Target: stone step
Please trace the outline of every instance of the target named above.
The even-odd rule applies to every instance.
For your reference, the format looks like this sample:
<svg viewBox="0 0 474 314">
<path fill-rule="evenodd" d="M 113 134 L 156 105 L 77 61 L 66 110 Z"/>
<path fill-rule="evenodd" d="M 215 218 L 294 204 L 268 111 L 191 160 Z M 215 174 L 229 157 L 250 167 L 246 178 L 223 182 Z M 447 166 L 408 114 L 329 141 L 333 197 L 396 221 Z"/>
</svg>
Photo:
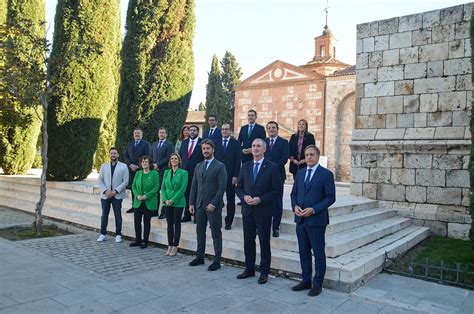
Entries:
<svg viewBox="0 0 474 314">
<path fill-rule="evenodd" d="M 326 255 L 333 258 L 354 250 L 367 244 L 375 241 L 385 236 L 396 232 L 411 225 L 411 221 L 409 219 L 398 217 L 392 217 L 373 223 L 328 236 L 326 238 Z"/>
<path fill-rule="evenodd" d="M 87 203 L 92 206 L 100 206 L 99 197 L 99 190 L 97 181 L 86 181 L 77 182 L 47 182 L 48 187 L 47 192 L 48 197 L 55 197 L 64 198 L 68 200 L 75 200 Z M 331 206 L 329 210 L 330 217 L 352 213 L 377 207 L 379 202 L 362 197 L 343 195 L 338 195 L 336 203 Z M 31 176 L 0 176 L 0 189 L 6 188 L 28 193 L 39 194 L 39 179 Z M 290 188 L 286 187 L 286 191 L 283 202 L 284 206 L 283 219 L 293 219 L 294 215 L 291 209 L 291 203 L 289 197 Z M 130 191 L 128 191 L 129 198 L 124 200 L 123 208 L 131 208 L 131 200 Z M 240 212 L 238 205 L 236 212 Z M 239 201 L 236 197 L 236 203 Z"/>
<path fill-rule="evenodd" d="M 328 264 L 325 282 L 325 287 L 346 291 L 352 291 L 364 280 L 368 279 L 375 274 L 380 271 L 385 251 L 391 254 L 399 253 L 407 250 L 426 237 L 429 233 L 429 228 L 409 226 L 408 227 L 395 232 L 364 246 L 337 257 L 327 259 Z M 296 246 L 294 250 L 289 250 L 288 246 L 295 242 L 295 236 L 285 235 L 280 239 L 272 238 L 272 268 L 275 269 L 300 274 L 300 264 Z M 100 211 L 93 213 L 65 209 L 52 206 L 47 204 L 43 212 L 45 216 L 72 222 L 89 227 L 98 228 L 100 221 Z M 244 262 L 243 244 L 239 229 L 228 231 L 223 230 L 224 241 L 223 258 Z M 1 195 L 0 204 L 9 207 L 16 208 L 34 213 L 35 202 L 22 195 Z M 192 251 L 196 249 L 196 236 L 192 231 L 195 225 L 191 224 L 183 224 L 183 231 L 180 247 Z M 164 222 L 154 219 L 152 231 L 151 240 L 167 245 L 166 233 L 163 227 L 158 228 L 156 224 L 164 226 Z M 132 215 L 124 215 L 123 232 L 125 236 L 134 237 L 133 220 Z M 209 230 L 206 252 L 212 255 L 213 251 Z M 113 229 L 114 221 L 112 214 L 109 220 L 109 229 Z"/>
<path fill-rule="evenodd" d="M 395 232 L 410 224 L 409 219 L 393 217 L 372 223 L 374 217 L 380 216 L 384 217 L 387 213 L 393 215 L 393 211 L 385 209 L 378 209 L 371 213 L 367 211 L 335 217 L 334 220 L 340 220 L 328 226 L 328 231 L 336 229 L 344 228 L 344 224 L 352 227 L 335 234 L 328 232 L 326 242 L 326 254 L 329 258 L 338 256 L 362 246 L 388 234 Z M 68 220 L 70 213 L 79 217 L 88 217 L 89 226 L 99 228 L 101 213 L 100 208 L 90 206 L 77 202 L 56 201 L 57 198 L 48 198 L 45 207 L 44 214 L 61 219 Z M 283 250 L 294 252 L 298 252 L 298 248 L 297 239 L 295 233 L 295 225 L 293 221 L 289 221 L 282 224 L 282 231 L 286 229 L 291 229 L 287 232 L 282 232 L 278 238 L 272 238 L 272 247 Z M 243 242 L 243 235 L 240 214 L 236 219 L 237 223 L 231 231 L 223 230 L 223 239 L 231 241 Z M 152 220 L 152 230 L 159 229 L 162 234 L 166 235 L 166 220 L 160 220 L 156 218 Z M 182 223 L 182 233 L 188 235 L 192 238 L 195 234 L 196 226 L 192 223 Z M 32 209 L 37 199 L 34 195 L 26 195 L 22 199 L 30 202 Z M 128 223 L 133 227 L 133 215 L 122 214 L 124 223 Z M 110 216 L 109 230 L 113 230 L 114 222 L 113 215 Z M 5 196 L 9 196 L 6 189 L 0 189 L 0 195 Z M 355 225 L 357 222 L 364 223 L 363 225 Z M 210 232 L 208 232 L 209 241 L 210 239 Z M 80 216 L 82 212 L 85 216 Z M 65 209 L 71 209 L 66 212 Z"/>
<path fill-rule="evenodd" d="M 331 223 L 327 229 L 327 235 L 338 233 L 371 223 L 394 216 L 395 210 L 379 208 L 377 209 L 371 209 L 363 211 L 357 211 L 350 214 L 336 216 L 331 218 Z M 93 202 L 85 202 L 67 198 L 52 196 L 48 196 L 45 203 L 48 206 L 66 209 L 100 215 L 101 211 L 98 199 Z M 5 196 L 11 196 L 22 195 L 22 198 L 35 203 L 38 199 L 38 191 L 24 192 L 14 189 L 0 187 L 0 195 Z M 283 219 L 280 226 L 281 234 L 295 234 L 295 224 L 293 219 Z M 233 227 L 242 229 L 242 217 L 238 208 L 234 220 Z M 166 228 L 166 222 L 165 220 L 156 222 L 157 227 Z M 125 202 L 123 208 L 129 208 Z M 128 216 L 123 212 L 124 219 Z M 225 217 L 225 209 L 222 217 Z M 53 192 L 54 188 L 49 190 Z M 11 187 L 15 187 L 12 183 Z M 133 217 L 134 215 L 127 215 Z"/>
</svg>

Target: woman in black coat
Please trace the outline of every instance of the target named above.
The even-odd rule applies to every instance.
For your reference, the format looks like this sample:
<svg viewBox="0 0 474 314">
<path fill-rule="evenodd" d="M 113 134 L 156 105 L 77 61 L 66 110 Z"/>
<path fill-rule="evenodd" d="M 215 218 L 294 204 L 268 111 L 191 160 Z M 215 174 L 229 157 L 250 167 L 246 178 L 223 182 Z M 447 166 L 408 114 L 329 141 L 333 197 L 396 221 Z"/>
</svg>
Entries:
<svg viewBox="0 0 474 314">
<path fill-rule="evenodd" d="M 308 124 L 306 120 L 302 119 L 298 122 L 297 132 L 291 136 L 289 143 L 290 149 L 290 164 L 289 169 L 292 174 L 294 179 L 296 179 L 296 175 L 299 169 L 304 168 L 306 164 L 304 157 L 304 151 L 307 146 L 311 145 L 315 145 L 315 140 L 314 135 L 308 132 Z"/>
</svg>

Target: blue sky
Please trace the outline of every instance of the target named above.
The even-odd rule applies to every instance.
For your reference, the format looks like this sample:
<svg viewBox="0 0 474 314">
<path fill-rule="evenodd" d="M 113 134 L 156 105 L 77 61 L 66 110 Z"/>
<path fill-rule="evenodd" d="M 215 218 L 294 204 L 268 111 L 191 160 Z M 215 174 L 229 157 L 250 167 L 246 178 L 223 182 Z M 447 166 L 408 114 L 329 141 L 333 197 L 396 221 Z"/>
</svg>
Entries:
<svg viewBox="0 0 474 314">
<path fill-rule="evenodd" d="M 212 57 L 215 52 L 220 60 L 227 50 L 235 55 L 242 69 L 244 79 L 277 59 L 296 65 L 301 65 L 311 60 L 314 53 L 314 37 L 320 35 L 325 24 L 326 0 L 196 0 L 196 32 L 194 44 L 195 60 L 195 81 L 191 105 L 194 109 L 201 101 L 205 101 L 205 92 L 207 81 L 207 73 L 210 68 Z M 330 0 L 328 24 L 337 40 L 337 59 L 350 64 L 355 64 L 356 38 L 356 24 L 399 16 L 423 12 L 466 3 L 468 1 L 452 0 L 358 0 L 354 1 Z M 53 24 L 57 0 L 46 0 L 46 16 L 48 23 Z M 122 23 L 125 23 L 128 0 L 121 0 L 122 10 Z M 50 33 L 54 29 L 51 24 Z"/>
</svg>

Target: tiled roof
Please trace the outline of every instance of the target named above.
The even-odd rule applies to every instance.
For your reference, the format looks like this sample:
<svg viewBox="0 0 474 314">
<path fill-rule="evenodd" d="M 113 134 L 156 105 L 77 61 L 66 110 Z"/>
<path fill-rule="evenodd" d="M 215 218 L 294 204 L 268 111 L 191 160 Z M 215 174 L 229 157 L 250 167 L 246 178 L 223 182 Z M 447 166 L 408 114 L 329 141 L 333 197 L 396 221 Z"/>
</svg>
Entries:
<svg viewBox="0 0 474 314">
<path fill-rule="evenodd" d="M 341 76 L 350 75 L 354 75 L 356 74 L 355 67 L 357 66 L 353 65 L 338 71 L 336 71 L 332 74 L 329 76 Z"/>
</svg>

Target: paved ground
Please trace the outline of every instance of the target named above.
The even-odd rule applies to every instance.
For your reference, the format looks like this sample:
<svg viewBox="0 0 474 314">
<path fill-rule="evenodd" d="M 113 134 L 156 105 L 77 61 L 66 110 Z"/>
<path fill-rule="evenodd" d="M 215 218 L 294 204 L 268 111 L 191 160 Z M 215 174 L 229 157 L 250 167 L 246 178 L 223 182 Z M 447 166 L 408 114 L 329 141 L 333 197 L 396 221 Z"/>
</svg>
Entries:
<svg viewBox="0 0 474 314">
<path fill-rule="evenodd" d="M 128 241 L 116 244 L 111 237 L 105 243 L 96 243 L 96 233 L 84 232 L 83 233 L 52 238 L 12 242 L 0 238 L 0 313 L 125 313 L 186 312 L 277 312 L 298 313 L 302 312 L 321 313 L 409 313 L 413 312 L 472 313 L 474 309 L 474 292 L 396 276 L 381 274 L 353 293 L 349 294 L 325 289 L 320 296 L 311 298 L 304 292 L 293 292 L 289 289 L 296 282 L 281 278 L 271 278 L 267 284 L 258 286 L 256 277 L 240 281 L 234 278 L 242 269 L 227 265 L 215 272 L 207 272 L 206 266 L 190 267 L 186 265 L 193 257 L 179 254 L 175 257 L 165 257 L 163 249 L 155 248 L 141 249 L 128 247 Z M 0 209 L 0 228 L 14 222 L 18 224 L 31 222 L 31 216 L 11 210 Z"/>
</svg>

